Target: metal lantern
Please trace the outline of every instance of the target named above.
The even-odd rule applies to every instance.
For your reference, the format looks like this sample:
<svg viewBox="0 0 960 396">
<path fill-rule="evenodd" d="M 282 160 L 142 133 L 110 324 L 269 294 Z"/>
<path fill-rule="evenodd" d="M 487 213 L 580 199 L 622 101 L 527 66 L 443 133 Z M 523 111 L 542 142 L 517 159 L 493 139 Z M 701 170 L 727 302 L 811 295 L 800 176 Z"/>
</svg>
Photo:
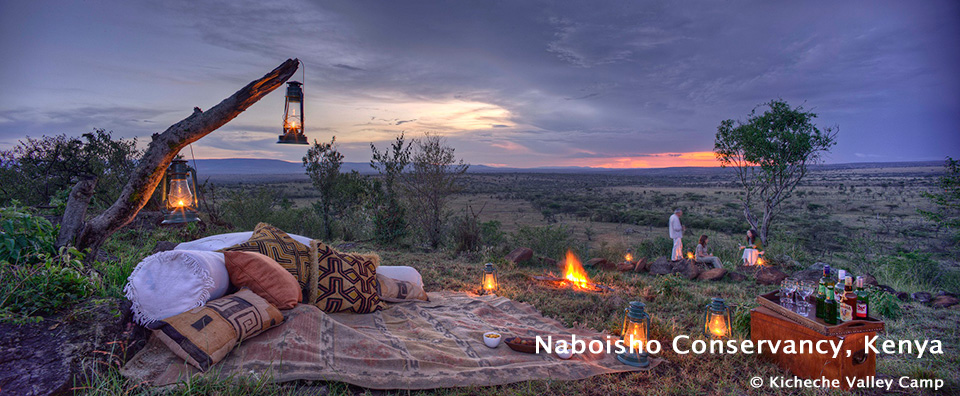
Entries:
<svg viewBox="0 0 960 396">
<path fill-rule="evenodd" d="M 480 294 L 496 293 L 499 289 L 498 274 L 492 263 L 486 263 L 483 270 L 481 282 L 481 289 Z"/>
<path fill-rule="evenodd" d="M 724 299 L 720 298 L 713 298 L 710 304 L 707 304 L 703 319 L 705 336 L 715 339 L 719 339 L 728 338 L 731 333 L 731 326 L 732 322 L 729 307 L 725 305 Z"/>
<path fill-rule="evenodd" d="M 647 344 L 650 325 L 650 318 L 645 311 L 645 304 L 639 301 L 632 301 L 625 310 L 625 316 L 622 331 L 622 337 L 626 347 L 628 348 L 626 352 L 617 355 L 617 359 L 621 362 L 631 366 L 644 368 L 649 366 L 648 354 L 645 349 Z"/>
<path fill-rule="evenodd" d="M 633 263 L 634 259 L 632 252 L 632 249 L 627 249 L 625 254 L 624 259 L 626 263 Z"/>
<path fill-rule="evenodd" d="M 195 170 L 187 165 L 187 160 L 173 160 L 164 177 L 163 184 L 162 196 L 167 212 L 162 224 L 170 224 L 194 222 L 200 221 L 197 210 L 198 199 L 196 193 L 197 180 Z"/>
<path fill-rule="evenodd" d="M 287 83 L 287 90 L 285 98 L 285 104 L 283 128 L 283 135 L 280 135 L 277 143 L 282 144 L 309 144 L 304 132 L 303 97 L 302 83 L 295 81 L 291 81 Z"/>
</svg>

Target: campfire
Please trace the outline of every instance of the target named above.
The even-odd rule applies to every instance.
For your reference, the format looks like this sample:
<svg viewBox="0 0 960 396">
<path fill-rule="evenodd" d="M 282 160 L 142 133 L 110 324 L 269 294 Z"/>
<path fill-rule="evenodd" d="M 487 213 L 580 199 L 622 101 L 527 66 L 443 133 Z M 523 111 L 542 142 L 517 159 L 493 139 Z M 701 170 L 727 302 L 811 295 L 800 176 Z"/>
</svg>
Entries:
<svg viewBox="0 0 960 396">
<path fill-rule="evenodd" d="M 603 292 L 614 291 L 610 287 L 596 283 L 591 280 L 583 267 L 581 262 L 573 252 L 568 250 L 565 259 L 561 264 L 563 268 L 562 276 L 558 277 L 551 272 L 546 276 L 535 276 L 534 279 L 548 283 L 559 288 L 570 288 L 576 291 L 597 292 Z"/>
</svg>

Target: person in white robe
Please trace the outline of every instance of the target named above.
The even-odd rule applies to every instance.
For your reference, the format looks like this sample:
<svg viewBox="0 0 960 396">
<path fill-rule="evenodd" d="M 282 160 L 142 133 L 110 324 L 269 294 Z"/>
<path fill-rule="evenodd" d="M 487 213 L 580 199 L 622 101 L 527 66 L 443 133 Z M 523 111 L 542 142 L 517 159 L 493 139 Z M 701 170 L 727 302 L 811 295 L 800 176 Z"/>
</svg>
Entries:
<svg viewBox="0 0 960 396">
<path fill-rule="evenodd" d="M 675 213 L 670 216 L 668 224 L 670 237 L 673 241 L 673 246 L 671 258 L 672 261 L 677 261 L 683 257 L 682 246 L 682 238 L 685 228 L 681 223 L 680 218 L 683 214 L 682 210 L 678 208 L 673 212 Z"/>
</svg>

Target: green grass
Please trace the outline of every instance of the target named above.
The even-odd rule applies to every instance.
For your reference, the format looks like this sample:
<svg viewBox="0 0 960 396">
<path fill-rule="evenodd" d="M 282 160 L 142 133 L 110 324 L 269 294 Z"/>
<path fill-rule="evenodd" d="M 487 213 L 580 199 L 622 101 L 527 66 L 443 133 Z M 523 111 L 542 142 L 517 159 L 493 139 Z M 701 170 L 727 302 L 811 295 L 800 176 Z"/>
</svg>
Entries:
<svg viewBox="0 0 960 396">
<path fill-rule="evenodd" d="M 382 255 L 383 265 L 408 265 L 417 268 L 423 276 L 428 291 L 450 290 L 476 291 L 483 262 L 495 261 L 500 273 L 502 296 L 531 304 L 546 316 L 555 318 L 568 326 L 581 326 L 618 335 L 626 302 L 640 299 L 648 287 L 655 297 L 647 302 L 647 310 L 652 318 L 652 336 L 661 341 L 664 349 L 659 356 L 667 361 L 653 371 L 600 376 L 578 381 L 531 381 L 501 386 L 463 388 L 410 392 L 406 391 L 376 392 L 341 383 L 315 382 L 273 383 L 267 378 L 231 377 L 215 380 L 196 378 L 160 393 L 173 395 L 188 394 L 368 394 L 541 395 L 564 394 L 600 395 L 621 394 L 679 395 L 700 394 L 743 394 L 752 392 L 747 382 L 750 377 L 760 375 L 765 377 L 787 375 L 774 365 L 753 355 L 680 355 L 671 350 L 671 340 L 678 334 L 698 335 L 703 308 L 711 297 L 724 297 L 730 306 L 739 307 L 734 316 L 739 323 L 734 334 L 737 338 L 748 338 L 748 310 L 756 305 L 755 296 L 773 290 L 768 286 L 759 286 L 749 279 L 743 282 L 696 282 L 672 276 L 660 277 L 644 274 L 588 271 L 593 280 L 615 288 L 615 293 L 591 294 L 556 289 L 531 281 L 528 277 L 558 270 L 538 265 L 515 265 L 496 258 L 472 260 L 446 252 L 413 252 L 401 249 L 362 245 L 356 250 L 376 250 Z M 929 355 L 920 360 L 910 356 L 879 356 L 877 364 L 879 374 L 892 377 L 943 378 L 949 389 L 960 390 L 960 358 L 955 352 L 960 346 L 960 309 L 938 310 L 916 304 L 902 304 L 903 315 L 897 319 L 888 319 L 881 339 L 941 339 L 947 354 Z M 151 252 L 156 240 L 175 240 L 185 236 L 182 232 L 162 229 L 152 232 L 132 231 L 116 235 L 107 246 L 121 259 L 120 264 L 104 267 L 106 290 L 112 294 L 119 289 L 133 265 Z M 87 394 L 122 394 L 147 392 L 145 385 L 129 383 L 118 374 L 115 367 L 105 365 L 98 375 L 78 386 Z M 767 389 L 762 394 L 823 394 L 815 390 L 792 390 L 774 391 Z M 614 256 L 623 246 L 608 246 L 595 252 Z M 729 270 L 735 265 L 732 258 L 724 258 Z M 732 237 L 719 235 L 716 239 L 728 243 Z M 720 257 L 736 255 L 729 247 Z M 654 254 L 663 247 L 648 248 Z M 826 394 L 849 394 L 829 390 Z"/>
</svg>

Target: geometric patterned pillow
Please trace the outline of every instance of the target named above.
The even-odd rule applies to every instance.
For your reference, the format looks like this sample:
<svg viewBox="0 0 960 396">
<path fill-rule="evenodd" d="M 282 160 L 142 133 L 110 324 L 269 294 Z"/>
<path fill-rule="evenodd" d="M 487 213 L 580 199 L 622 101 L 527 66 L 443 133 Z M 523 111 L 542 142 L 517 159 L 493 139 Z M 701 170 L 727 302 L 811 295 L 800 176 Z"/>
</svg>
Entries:
<svg viewBox="0 0 960 396">
<path fill-rule="evenodd" d="M 311 261 L 310 248 L 294 239 L 286 233 L 267 223 L 259 223 L 255 228 L 251 238 L 245 242 L 224 249 L 220 251 L 242 251 L 257 252 L 269 257 L 278 263 L 295 277 L 300 285 L 302 291 L 308 289 L 309 265 Z"/>
<path fill-rule="evenodd" d="M 278 309 L 248 289 L 242 289 L 240 292 L 207 302 L 205 306 L 194 308 L 186 312 L 150 324 L 153 334 L 177 355 L 190 364 L 204 371 L 221 360 L 239 343 L 283 322 L 284 318 Z"/>
<path fill-rule="evenodd" d="M 317 298 L 314 304 L 323 311 L 329 313 L 347 311 L 360 314 L 369 313 L 385 308 L 385 304 L 381 301 L 378 291 L 380 287 L 375 270 L 379 264 L 379 256 L 375 254 L 342 253 L 329 246 L 318 241 L 311 243 L 316 245 L 316 256 L 318 272 L 317 277 Z"/>
</svg>

